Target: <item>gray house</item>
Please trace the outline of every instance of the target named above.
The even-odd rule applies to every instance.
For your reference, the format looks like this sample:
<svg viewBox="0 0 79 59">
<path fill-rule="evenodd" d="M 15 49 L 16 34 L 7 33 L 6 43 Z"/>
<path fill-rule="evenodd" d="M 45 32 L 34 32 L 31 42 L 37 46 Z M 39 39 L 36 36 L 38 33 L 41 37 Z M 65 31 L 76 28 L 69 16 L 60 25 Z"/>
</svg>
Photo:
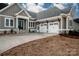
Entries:
<svg viewBox="0 0 79 59">
<path fill-rule="evenodd" d="M 13 4 L 12 4 L 6 7 L 1 10 L 0 11 L 0 32 L 7 31 L 7 32 L 11 30 L 12 28 L 13 30 L 14 31 L 19 32 L 19 30 L 26 32 L 29 32 L 29 30 L 32 31 L 46 33 L 58 33 L 56 34 L 63 33 L 68 33 L 70 29 L 71 30 L 77 30 L 78 32 L 79 28 L 79 24 L 78 23 L 74 21 L 73 16 L 74 12 L 73 14 L 74 10 L 70 8 L 68 9 L 63 10 L 63 11 L 59 9 L 56 7 L 51 8 L 45 11 L 44 11 L 37 13 L 38 14 L 31 12 L 26 10 L 28 9 L 24 8 L 23 7 L 21 4 L 15 3 Z"/>
<path fill-rule="evenodd" d="M 33 20 L 34 22 L 34 18 L 30 16 L 32 15 L 30 15 L 31 13 L 30 12 L 26 12 L 28 11 L 24 9 L 23 8 L 20 4 L 15 3 L 13 4 L 12 4 L 0 10 L 0 31 L 10 31 L 12 28 L 13 30 L 18 32 L 19 28 L 20 29 L 27 32 L 29 31 L 29 28 L 35 28 L 32 26 L 33 27 L 29 27 L 29 22 L 30 22 L 34 23 Z M 32 19 L 33 21 L 31 21 Z M 32 14 L 33 14 L 34 13 L 32 13 Z"/>
<path fill-rule="evenodd" d="M 66 9 L 62 11 L 63 10 L 61 10 L 56 7 L 52 8 L 51 8 L 45 11 L 43 11 L 37 14 L 38 21 L 37 19 L 38 23 L 39 22 L 38 26 L 40 26 L 40 30 L 39 28 L 40 32 L 56 33 L 61 33 L 68 32 L 68 31 L 73 29 L 72 26 L 72 17 L 70 13 L 70 10 L 72 9 L 67 9 L 66 11 Z"/>
</svg>

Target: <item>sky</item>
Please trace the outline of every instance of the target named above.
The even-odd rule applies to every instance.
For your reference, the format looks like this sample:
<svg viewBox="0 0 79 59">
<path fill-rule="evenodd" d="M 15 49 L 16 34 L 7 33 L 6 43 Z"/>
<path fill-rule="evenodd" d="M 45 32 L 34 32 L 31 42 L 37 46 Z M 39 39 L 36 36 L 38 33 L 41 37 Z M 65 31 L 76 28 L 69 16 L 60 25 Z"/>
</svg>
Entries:
<svg viewBox="0 0 79 59">
<path fill-rule="evenodd" d="M 37 13 L 41 11 L 46 10 L 54 6 L 53 5 L 52 3 L 27 3 L 26 5 L 25 3 L 25 8 L 27 8 L 27 10 Z"/>
<path fill-rule="evenodd" d="M 79 19 L 79 4 L 78 2 L 75 6 L 75 8 L 74 8 L 76 12 L 75 13 L 75 17 L 78 17 Z"/>
<path fill-rule="evenodd" d="M 69 3 L 71 4 L 64 3 L 66 4 L 62 3 L 27 3 L 26 5 L 25 3 L 25 8 L 27 8 L 27 10 L 37 13 L 41 11 L 46 10 L 50 8 L 53 8 L 55 6 L 62 10 L 66 8 L 67 8 L 73 4 Z"/>
<path fill-rule="evenodd" d="M 41 11 L 46 10 L 50 8 L 57 7 L 61 10 L 69 8 L 73 6 L 74 12 L 74 17 L 79 17 L 79 3 L 22 3 L 23 6 L 29 11 L 37 13 Z M 11 4 L 11 3 L 10 2 L 10 4 Z"/>
<path fill-rule="evenodd" d="M 50 8 L 57 7 L 61 10 L 64 10 L 71 7 L 74 9 L 74 17 L 79 17 L 79 3 L 27 3 L 23 4 L 26 9 L 27 7 L 27 10 L 33 12 L 37 13 L 41 11 L 46 10 Z"/>
</svg>

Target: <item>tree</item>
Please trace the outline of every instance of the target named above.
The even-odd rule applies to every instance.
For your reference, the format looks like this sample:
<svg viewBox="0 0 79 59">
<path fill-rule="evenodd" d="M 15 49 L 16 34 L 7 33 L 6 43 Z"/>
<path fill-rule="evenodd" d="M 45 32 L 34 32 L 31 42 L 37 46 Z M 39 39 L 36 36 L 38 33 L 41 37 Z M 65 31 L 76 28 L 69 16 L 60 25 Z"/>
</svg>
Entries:
<svg viewBox="0 0 79 59">
<path fill-rule="evenodd" d="M 0 10 L 5 7 L 8 6 L 8 3 L 0 3 Z"/>
</svg>

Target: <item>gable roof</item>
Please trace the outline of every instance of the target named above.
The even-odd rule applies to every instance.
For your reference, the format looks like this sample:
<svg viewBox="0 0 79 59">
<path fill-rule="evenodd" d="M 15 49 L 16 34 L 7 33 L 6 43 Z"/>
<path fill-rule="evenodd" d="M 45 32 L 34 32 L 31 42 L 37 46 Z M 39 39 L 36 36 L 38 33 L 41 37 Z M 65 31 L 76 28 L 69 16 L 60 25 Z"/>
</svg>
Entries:
<svg viewBox="0 0 79 59">
<path fill-rule="evenodd" d="M 42 11 L 38 13 L 30 12 L 32 11 L 27 11 L 27 9 L 23 7 L 21 3 L 14 3 L 12 4 L 11 4 L 4 8 L 0 10 L 0 12 L 1 12 L 7 9 L 15 4 L 17 4 L 20 8 L 21 10 L 15 14 L 20 14 L 23 10 L 25 12 L 28 17 L 40 19 L 52 17 L 60 15 L 62 13 L 66 13 L 64 14 L 69 13 L 70 9 L 69 8 L 62 10 L 58 9 L 60 8 L 54 7 L 44 11 Z"/>
<path fill-rule="evenodd" d="M 27 11 L 22 5 L 21 3 L 17 3 L 18 6 L 23 10 L 24 10 L 24 12 L 29 16 L 27 17 L 31 17 L 31 16 Z"/>
<path fill-rule="evenodd" d="M 49 9 L 38 13 L 37 16 L 38 19 L 42 19 L 51 17 L 58 16 L 62 13 L 66 13 L 65 14 L 69 13 L 70 9 L 67 9 L 63 10 L 63 11 L 56 7 L 51 8 Z"/>
<path fill-rule="evenodd" d="M 60 11 L 57 7 L 52 7 L 54 8 L 51 8 L 47 10 L 40 12 L 37 14 L 37 18 L 40 19 L 46 18 L 59 15 L 61 13 L 61 9 Z"/>
<path fill-rule="evenodd" d="M 71 8 L 67 8 L 62 10 L 61 9 L 62 13 L 65 13 L 66 14 L 70 12 Z"/>
<path fill-rule="evenodd" d="M 32 18 L 36 18 L 37 17 L 37 13 L 31 12 L 32 11 L 27 11 L 31 16 Z"/>
<path fill-rule="evenodd" d="M 24 9 L 20 4 L 21 3 L 14 3 L 12 4 L 11 4 L 4 8 L 0 10 L 0 13 L 7 9 L 11 7 L 15 4 L 17 4 L 21 10 L 22 10 L 26 13 L 28 17 L 31 17 L 29 13 L 26 11 Z M 20 10 L 18 13 L 21 12 Z"/>
<path fill-rule="evenodd" d="M 15 14 L 17 15 L 21 13 L 22 12 L 24 11 L 22 10 L 17 13 Z"/>
</svg>

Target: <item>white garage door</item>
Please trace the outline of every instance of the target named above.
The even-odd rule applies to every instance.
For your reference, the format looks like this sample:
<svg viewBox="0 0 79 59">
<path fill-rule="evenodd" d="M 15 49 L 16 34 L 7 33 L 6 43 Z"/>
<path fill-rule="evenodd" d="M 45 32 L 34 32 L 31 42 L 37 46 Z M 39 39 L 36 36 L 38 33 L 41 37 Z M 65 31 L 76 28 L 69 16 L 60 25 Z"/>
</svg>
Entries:
<svg viewBox="0 0 79 59">
<path fill-rule="evenodd" d="M 48 33 L 59 33 L 59 23 L 57 22 L 52 22 L 48 23 Z"/>
<path fill-rule="evenodd" d="M 46 33 L 47 31 L 47 23 L 44 23 L 40 24 L 39 31 L 40 29 L 40 32 Z"/>
</svg>

